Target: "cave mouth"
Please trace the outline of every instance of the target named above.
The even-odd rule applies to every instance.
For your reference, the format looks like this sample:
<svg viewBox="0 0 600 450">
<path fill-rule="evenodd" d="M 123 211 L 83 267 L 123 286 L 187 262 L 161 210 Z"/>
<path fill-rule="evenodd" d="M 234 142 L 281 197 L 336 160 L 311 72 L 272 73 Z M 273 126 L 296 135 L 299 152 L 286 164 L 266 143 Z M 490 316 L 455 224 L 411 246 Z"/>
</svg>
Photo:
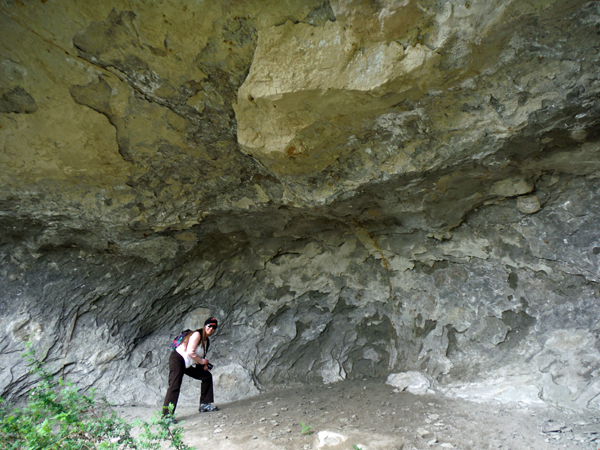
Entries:
<svg viewBox="0 0 600 450">
<path fill-rule="evenodd" d="M 319 386 L 324 392 L 347 383 L 402 381 L 395 389 L 417 395 L 439 394 L 449 401 L 493 402 L 591 413 L 600 409 L 600 240 L 600 160 L 598 56 L 600 3 L 563 0 L 536 6 L 509 2 L 385 2 L 322 0 L 276 3 L 215 1 L 208 5 L 175 0 L 168 5 L 123 5 L 115 1 L 85 6 L 66 0 L 61 4 L 8 2 L 1 7 L 0 86 L 0 265 L 2 338 L 0 388 L 3 399 L 22 400 L 33 382 L 20 355 L 28 342 L 52 370 L 84 389 L 95 388 L 117 405 L 160 405 L 166 389 L 170 343 L 184 328 L 196 329 L 211 315 L 221 324 L 210 349 L 218 403 L 244 401 L 294 386 Z M 181 396 L 182 408 L 197 403 L 199 383 L 185 383 Z"/>
</svg>

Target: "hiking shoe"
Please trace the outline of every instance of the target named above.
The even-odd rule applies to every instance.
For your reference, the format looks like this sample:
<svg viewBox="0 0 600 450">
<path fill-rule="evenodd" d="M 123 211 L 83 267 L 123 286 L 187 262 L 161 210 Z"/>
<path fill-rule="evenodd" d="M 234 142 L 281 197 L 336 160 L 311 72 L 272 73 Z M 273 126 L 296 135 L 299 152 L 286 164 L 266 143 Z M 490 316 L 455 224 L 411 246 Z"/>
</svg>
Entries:
<svg viewBox="0 0 600 450">
<path fill-rule="evenodd" d="M 208 404 L 200 404 L 199 411 L 200 412 L 211 412 L 219 410 L 217 409 L 219 408 L 214 405 Z"/>
</svg>

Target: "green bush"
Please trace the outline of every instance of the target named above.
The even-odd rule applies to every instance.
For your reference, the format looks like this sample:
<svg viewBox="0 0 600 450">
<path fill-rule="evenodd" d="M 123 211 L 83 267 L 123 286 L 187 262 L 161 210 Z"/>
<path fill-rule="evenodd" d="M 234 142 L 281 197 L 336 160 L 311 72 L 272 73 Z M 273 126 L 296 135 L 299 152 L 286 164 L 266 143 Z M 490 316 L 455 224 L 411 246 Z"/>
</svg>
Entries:
<svg viewBox="0 0 600 450">
<path fill-rule="evenodd" d="M 162 444 L 168 443 L 170 448 L 178 450 L 192 450 L 182 440 L 182 429 L 173 425 L 172 414 L 162 419 L 157 413 L 148 421 L 135 421 L 131 424 L 118 417 L 107 402 L 96 400 L 94 392 L 87 394 L 80 393 L 71 383 L 55 377 L 46 370 L 43 363 L 35 359 L 34 351 L 30 350 L 23 355 L 29 362 L 31 375 L 38 378 L 37 384 L 29 392 L 26 405 L 20 408 L 6 403 L 4 399 L 0 398 L 0 449 L 5 450 L 93 450 L 131 449 L 156 450 L 162 448 Z M 133 433 L 134 428 L 139 432 Z"/>
</svg>

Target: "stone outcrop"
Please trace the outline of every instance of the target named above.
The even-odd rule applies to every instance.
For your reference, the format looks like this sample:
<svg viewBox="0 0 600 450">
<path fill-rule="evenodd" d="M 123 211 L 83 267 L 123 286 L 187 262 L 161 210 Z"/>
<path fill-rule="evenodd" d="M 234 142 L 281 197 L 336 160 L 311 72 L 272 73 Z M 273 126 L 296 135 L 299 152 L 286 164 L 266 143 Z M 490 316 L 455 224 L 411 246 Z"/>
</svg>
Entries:
<svg viewBox="0 0 600 450">
<path fill-rule="evenodd" d="M 539 2 L 340 0 L 142 4 L 114 1 L 84 4 L 66 0 L 33 4 L 7 0 L 1 4 L 0 87 L 0 263 L 1 389 L 3 397 L 18 398 L 31 384 L 20 353 L 28 340 L 53 370 L 84 386 L 94 386 L 116 403 L 158 404 L 164 392 L 170 340 L 183 328 L 195 326 L 209 314 L 219 317 L 221 326 L 212 348 L 218 401 L 233 400 L 284 384 L 320 383 L 414 371 L 424 373 L 449 395 L 554 404 L 572 408 L 600 408 L 600 282 L 599 79 L 600 8 L 597 2 L 562 0 Z M 196 401 L 197 385 L 184 386 L 185 401 Z"/>
</svg>

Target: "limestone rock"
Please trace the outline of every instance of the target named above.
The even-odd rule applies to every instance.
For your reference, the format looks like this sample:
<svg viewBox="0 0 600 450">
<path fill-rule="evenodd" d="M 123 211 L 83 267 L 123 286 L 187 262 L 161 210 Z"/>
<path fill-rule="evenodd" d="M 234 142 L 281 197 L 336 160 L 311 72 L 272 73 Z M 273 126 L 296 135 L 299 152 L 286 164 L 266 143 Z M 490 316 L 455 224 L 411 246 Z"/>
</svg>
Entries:
<svg viewBox="0 0 600 450">
<path fill-rule="evenodd" d="M 517 202 L 517 206 L 519 210 L 523 213 L 528 214 L 532 214 L 540 210 L 540 204 L 539 199 L 534 195 L 529 196 L 522 196 L 518 197 Z"/>
<path fill-rule="evenodd" d="M 477 402 L 492 401 L 509 404 L 521 403 L 519 404 L 541 407 L 547 406 L 539 397 L 540 390 L 536 384 L 530 384 L 531 380 L 524 376 L 516 376 L 512 377 L 503 377 L 493 380 L 491 379 L 483 383 L 468 383 L 463 385 L 449 386 L 442 390 L 448 395 Z"/>
<path fill-rule="evenodd" d="M 317 435 L 318 441 L 317 448 L 323 448 L 335 446 L 344 442 L 348 439 L 346 436 L 330 431 L 319 431 Z"/>
<path fill-rule="evenodd" d="M 260 392 L 253 382 L 250 372 L 239 364 L 229 364 L 222 367 L 216 367 L 213 370 L 213 377 L 215 385 L 216 395 L 216 401 L 220 403 L 227 402 L 250 397 L 258 395 Z"/>
<path fill-rule="evenodd" d="M 336 22 L 328 22 L 324 28 L 316 29 L 308 25 L 287 23 L 285 25 L 262 31 L 259 35 L 257 52 L 249 75 L 239 92 L 236 113 L 238 124 L 238 139 L 243 146 L 259 156 L 276 152 L 298 157 L 307 157 L 306 152 L 312 152 L 313 142 L 293 141 L 299 133 L 309 128 L 318 120 L 327 120 L 339 111 L 359 102 L 365 110 L 382 109 L 390 103 L 390 99 L 382 101 L 372 97 L 379 97 L 385 92 L 384 86 L 398 78 L 421 67 L 430 55 L 424 48 L 418 47 L 406 50 L 396 42 L 374 44 L 360 51 L 351 33 L 347 32 Z"/>
<path fill-rule="evenodd" d="M 0 112 L 5 113 L 28 113 L 28 114 L 36 112 L 38 108 L 36 103 L 29 93 L 20 86 L 14 88 L 3 93 L 0 99 Z"/>
<path fill-rule="evenodd" d="M 520 178 L 513 178 L 515 177 L 495 182 L 491 189 L 491 194 L 503 197 L 512 197 L 525 194 L 531 192 L 534 187 L 532 182 L 528 180 Z"/>
<path fill-rule="evenodd" d="M 388 375 L 386 383 L 397 388 L 400 391 L 406 390 L 407 392 L 418 395 L 427 394 L 431 387 L 431 379 L 421 372 L 411 371 L 402 373 L 395 373 Z"/>
<path fill-rule="evenodd" d="M 580 406 L 585 408 L 600 409 L 600 380 L 597 380 L 590 383 L 585 389 L 578 397 L 575 401 Z"/>
<path fill-rule="evenodd" d="M 196 328 L 208 314 L 217 316 L 221 324 L 210 351 L 218 384 L 217 399 L 231 400 L 282 386 L 348 380 L 419 371 L 450 393 L 481 401 L 544 403 L 577 409 L 597 408 L 600 361 L 598 335 L 600 264 L 600 177 L 598 51 L 600 3 L 557 0 L 552 2 L 399 0 L 279 0 L 232 2 L 59 2 L 4 2 L 0 14 L 3 42 L 0 51 L 0 324 L 1 396 L 10 400 L 25 396 L 31 383 L 20 354 L 29 340 L 51 369 L 84 387 L 94 387 L 112 402 L 158 405 L 165 392 L 170 341 L 185 327 Z M 198 384 L 188 380 L 182 390 L 182 403 L 198 404 Z"/>
<path fill-rule="evenodd" d="M 358 35 L 362 35 L 372 40 L 399 40 L 408 34 L 415 33 L 417 27 L 425 25 L 428 18 L 427 11 L 418 5 L 417 1 L 402 1 L 386 0 L 376 5 L 370 2 L 362 0 L 333 0 L 331 5 L 337 21 Z"/>
</svg>

